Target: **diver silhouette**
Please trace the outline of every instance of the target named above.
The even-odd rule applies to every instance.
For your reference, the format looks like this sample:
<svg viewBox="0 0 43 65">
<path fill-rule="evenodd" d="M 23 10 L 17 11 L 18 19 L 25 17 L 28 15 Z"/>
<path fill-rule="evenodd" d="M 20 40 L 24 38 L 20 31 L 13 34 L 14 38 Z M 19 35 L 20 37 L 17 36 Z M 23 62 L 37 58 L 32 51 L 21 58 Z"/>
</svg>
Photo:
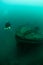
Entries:
<svg viewBox="0 0 43 65">
<path fill-rule="evenodd" d="M 3 29 L 11 29 L 11 24 L 12 23 L 8 22 L 6 23 L 5 24 L 5 28 Z"/>
</svg>

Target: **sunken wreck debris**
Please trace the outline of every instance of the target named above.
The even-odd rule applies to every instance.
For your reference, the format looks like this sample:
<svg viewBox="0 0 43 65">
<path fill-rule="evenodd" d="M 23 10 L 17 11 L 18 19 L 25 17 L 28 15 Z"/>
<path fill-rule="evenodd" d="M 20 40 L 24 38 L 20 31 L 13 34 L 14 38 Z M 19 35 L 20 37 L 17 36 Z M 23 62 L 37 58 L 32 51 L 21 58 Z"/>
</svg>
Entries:
<svg viewBox="0 0 43 65">
<path fill-rule="evenodd" d="M 24 26 L 25 27 L 21 26 L 23 27 L 19 27 L 16 31 L 15 36 L 17 43 L 18 44 L 16 44 L 18 49 L 21 49 L 19 50 L 24 52 L 24 50 L 25 48 L 25 51 L 29 51 L 29 50 L 34 48 L 35 50 L 35 48 L 41 46 L 39 45 L 43 44 L 43 36 L 40 32 L 39 26 L 38 28 L 37 26 L 33 28 Z"/>
</svg>

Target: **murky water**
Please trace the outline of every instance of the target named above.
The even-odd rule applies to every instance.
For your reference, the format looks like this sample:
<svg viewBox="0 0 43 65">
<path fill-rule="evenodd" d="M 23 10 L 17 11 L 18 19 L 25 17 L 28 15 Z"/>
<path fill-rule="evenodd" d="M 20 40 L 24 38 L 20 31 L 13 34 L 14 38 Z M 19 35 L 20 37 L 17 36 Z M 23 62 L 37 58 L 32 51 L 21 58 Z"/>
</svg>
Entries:
<svg viewBox="0 0 43 65">
<path fill-rule="evenodd" d="M 43 57 L 43 50 L 42 50 L 43 48 L 42 47 L 38 48 L 38 53 L 35 50 L 36 54 L 31 52 L 31 54 L 30 53 L 25 55 L 24 54 L 22 54 L 21 55 L 20 54 L 18 55 L 17 47 L 16 47 L 15 32 L 17 27 L 21 25 L 27 25 L 32 27 L 34 27 L 34 26 L 39 26 L 42 33 L 43 32 L 43 7 L 40 7 L 40 6 L 24 6 L 24 5 L 6 5 L 6 4 L 3 4 L 4 3 L 0 4 L 0 65 L 2 63 L 2 65 L 4 64 L 4 65 L 6 64 L 7 65 L 9 64 L 10 65 L 11 64 L 11 65 L 14 65 L 15 64 L 15 65 L 27 65 L 33 63 L 34 65 L 35 63 L 39 63 L 40 60 L 39 59 Z M 11 29 L 10 30 L 6 30 L 4 29 L 5 24 L 8 21 L 11 23 Z M 36 61 L 37 57 L 39 58 L 38 60 L 39 60 L 38 62 Z M 34 62 L 34 58 L 36 58 Z M 8 64 L 6 64 L 7 62 Z M 11 63 L 9 64 L 9 63 Z M 5 64 L 4 63 L 5 63 Z M 36 65 L 37 65 L 37 64 Z"/>
</svg>

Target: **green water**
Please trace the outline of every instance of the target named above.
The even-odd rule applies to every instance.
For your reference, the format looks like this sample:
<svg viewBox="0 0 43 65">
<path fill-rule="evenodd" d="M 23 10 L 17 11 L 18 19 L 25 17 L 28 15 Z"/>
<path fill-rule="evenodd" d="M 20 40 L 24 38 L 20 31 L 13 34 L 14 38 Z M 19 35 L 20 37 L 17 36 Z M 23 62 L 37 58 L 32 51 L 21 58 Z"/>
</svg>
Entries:
<svg viewBox="0 0 43 65">
<path fill-rule="evenodd" d="M 16 47 L 15 34 L 16 28 L 20 25 L 27 25 L 32 27 L 37 26 L 39 26 L 41 30 L 42 33 L 43 31 L 43 7 L 41 6 L 33 6 L 19 5 L 9 5 L 2 3 L 0 3 L 0 63 L 2 63 L 2 65 L 5 64 L 3 65 L 8 65 L 8 64 L 5 63 L 10 63 L 9 65 L 12 64 L 10 65 L 12 65 L 16 64 L 14 65 L 18 64 L 17 65 L 21 64 L 19 65 L 26 65 L 31 64 L 32 65 L 31 63 L 34 63 L 32 64 L 34 65 L 37 64 L 35 65 L 40 64 L 41 63 L 40 59 L 43 60 L 42 56 L 43 58 L 43 47 L 42 49 L 43 46 L 39 47 L 37 51 L 34 52 L 36 53 L 32 53 L 32 51 L 30 55 L 30 53 L 26 55 L 22 54 L 24 55 L 18 55 L 17 52 L 18 52 Z M 4 28 L 5 24 L 7 21 L 11 22 L 12 27 L 11 28 L 10 30 L 5 30 Z M 35 57 L 35 61 L 34 59 Z M 40 63 L 39 62 L 40 60 Z"/>
</svg>

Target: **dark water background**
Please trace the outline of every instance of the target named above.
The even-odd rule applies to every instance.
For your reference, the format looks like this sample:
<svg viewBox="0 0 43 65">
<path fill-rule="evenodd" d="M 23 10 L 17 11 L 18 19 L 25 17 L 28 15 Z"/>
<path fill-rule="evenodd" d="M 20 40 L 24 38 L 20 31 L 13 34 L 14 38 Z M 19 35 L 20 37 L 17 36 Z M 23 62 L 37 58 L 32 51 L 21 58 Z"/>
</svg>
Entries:
<svg viewBox="0 0 43 65">
<path fill-rule="evenodd" d="M 16 28 L 20 25 L 28 25 L 34 27 L 35 26 L 39 26 L 41 30 L 42 33 L 43 31 L 43 6 L 32 6 L 18 5 L 8 5 L 1 3 L 0 4 L 0 63 L 7 63 L 7 62 L 13 65 L 13 63 L 16 63 L 22 65 L 27 65 L 28 63 L 32 64 L 31 63 L 34 57 L 35 58 L 37 59 L 38 56 L 38 58 L 41 57 L 39 58 L 43 57 L 43 53 L 42 55 L 43 51 L 41 46 L 41 50 L 37 51 L 39 52 L 34 55 L 35 54 L 28 54 L 21 57 L 20 55 L 20 57 L 18 56 L 17 55 L 16 43 L 15 38 L 15 34 Z M 10 22 L 12 26 L 10 30 L 5 30 L 4 28 L 5 24 L 8 20 Z M 38 53 L 39 53 L 39 54 L 38 55 Z"/>
</svg>

